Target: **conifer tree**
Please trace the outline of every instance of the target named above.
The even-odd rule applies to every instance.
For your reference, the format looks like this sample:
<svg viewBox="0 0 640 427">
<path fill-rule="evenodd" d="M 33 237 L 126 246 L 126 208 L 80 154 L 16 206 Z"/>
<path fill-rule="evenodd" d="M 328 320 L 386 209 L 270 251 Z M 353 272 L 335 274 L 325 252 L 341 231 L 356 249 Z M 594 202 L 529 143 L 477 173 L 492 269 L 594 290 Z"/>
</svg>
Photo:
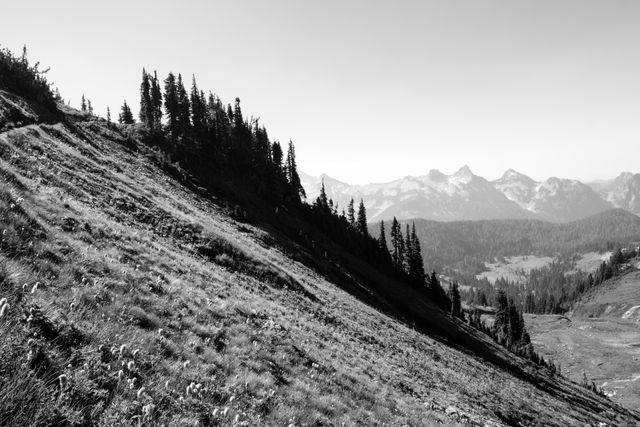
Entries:
<svg viewBox="0 0 640 427">
<path fill-rule="evenodd" d="M 451 312 L 452 316 L 457 317 L 461 317 L 462 312 L 461 311 L 461 299 L 459 290 L 458 283 L 454 281 L 451 286 L 451 297 L 450 295 L 451 303 Z"/>
<path fill-rule="evenodd" d="M 320 193 L 316 200 L 315 204 L 321 211 L 326 213 L 330 211 L 329 202 L 327 197 L 325 188 L 324 179 L 322 179 Z"/>
<path fill-rule="evenodd" d="M 83 93 L 81 100 L 81 111 L 85 112 L 86 110 L 87 112 L 87 107 L 86 100 L 84 95 Z"/>
<path fill-rule="evenodd" d="M 235 100 L 232 118 L 234 125 L 235 128 L 239 128 L 243 126 L 244 125 L 242 113 L 240 105 L 240 99 L 236 96 Z M 230 105 L 228 109 L 231 109 Z"/>
<path fill-rule="evenodd" d="M 415 223 L 413 223 L 410 235 L 410 238 L 408 238 L 409 244 L 408 256 L 409 260 L 409 275 L 412 282 L 413 283 L 418 285 L 424 283 L 425 272 L 424 269 L 424 263 L 421 252 L 421 246 L 416 233 Z"/>
<path fill-rule="evenodd" d="M 390 233 L 391 238 L 392 252 L 392 259 L 394 266 L 397 270 L 400 263 L 400 255 L 399 242 L 402 238 L 400 234 L 400 227 L 397 220 L 394 216 L 393 218 Z"/>
<path fill-rule="evenodd" d="M 404 269 L 405 263 L 406 254 L 405 241 L 402 232 L 402 228 L 399 222 L 397 228 L 397 234 L 398 242 L 397 240 L 398 248 L 398 257 L 397 270 L 400 272 L 405 272 L 406 270 Z"/>
<path fill-rule="evenodd" d="M 382 250 L 384 254 L 388 254 L 389 252 L 387 244 L 386 237 L 384 221 L 382 220 L 381 219 L 380 226 L 380 234 L 378 239 L 378 243 L 381 250 Z"/>
<path fill-rule="evenodd" d="M 90 100 L 87 100 L 87 110 L 90 115 L 93 115 L 93 109 L 92 104 Z"/>
<path fill-rule="evenodd" d="M 507 332 L 510 343 L 514 344 L 519 343 L 522 337 L 523 327 L 523 323 L 521 320 L 522 318 L 512 298 L 508 303 L 508 327 Z"/>
<path fill-rule="evenodd" d="M 110 123 L 111 123 L 111 118 L 110 109 L 107 105 L 107 122 Z"/>
<path fill-rule="evenodd" d="M 363 199 L 361 199 L 358 210 L 357 219 L 357 230 L 361 233 L 367 236 L 368 232 L 366 214 L 366 210 L 364 204 Z"/>
<path fill-rule="evenodd" d="M 348 204 L 347 209 L 347 218 L 348 222 L 352 228 L 355 228 L 356 219 L 354 203 L 354 199 L 352 198 L 351 198 Z"/>
<path fill-rule="evenodd" d="M 179 130 L 179 107 L 175 77 L 173 73 L 169 73 L 164 82 L 165 88 L 164 102 L 165 112 L 167 119 L 167 126 L 173 138 L 176 138 Z"/>
<path fill-rule="evenodd" d="M 183 136 L 187 135 L 189 131 L 191 126 L 190 119 L 190 101 L 183 83 L 182 79 L 181 74 L 178 74 L 178 79 L 176 85 L 177 96 L 178 106 L 178 133 Z"/>
<path fill-rule="evenodd" d="M 204 100 L 202 99 L 200 91 L 198 90 L 195 75 L 192 78 L 192 86 L 190 95 L 191 111 L 191 120 L 195 136 L 203 136 L 205 132 L 206 114 L 206 106 Z"/>
<path fill-rule="evenodd" d="M 149 76 L 143 67 L 142 76 L 142 80 L 140 88 L 140 104 L 139 119 L 141 123 L 148 127 L 151 127 L 153 120 L 152 114 L 151 95 L 151 87 L 150 83 Z"/>
<path fill-rule="evenodd" d="M 410 227 L 408 223 L 406 225 L 405 241 L 404 245 L 405 249 L 405 254 L 404 265 L 405 271 L 410 277 L 412 274 L 412 270 L 414 267 L 415 259 L 415 255 L 412 250 L 413 246 L 410 233 Z"/>
<path fill-rule="evenodd" d="M 227 107 L 227 117 L 230 122 L 230 124 L 234 124 L 235 123 L 234 112 L 231 106 L 231 104 L 228 104 Z M 237 99 L 238 104 L 239 103 L 239 99 Z"/>
<path fill-rule="evenodd" d="M 288 182 L 294 194 L 298 197 L 306 197 L 306 194 L 302 186 L 301 181 L 299 175 L 297 171 L 297 167 L 295 157 L 295 149 L 291 140 L 289 143 L 286 163 L 285 170 L 287 177 Z M 324 186 L 324 180 L 323 183 Z"/>
<path fill-rule="evenodd" d="M 150 93 L 151 101 L 151 105 L 152 129 L 158 131 L 156 130 L 160 130 L 162 117 L 162 93 L 159 82 L 157 77 L 157 73 L 158 72 L 154 71 L 154 75 L 151 81 L 151 89 Z"/>
<path fill-rule="evenodd" d="M 506 295 L 503 290 L 497 290 L 496 299 L 496 312 L 494 324 L 494 332 L 500 341 L 504 341 L 508 338 L 509 320 L 509 306 L 508 301 Z"/>
<path fill-rule="evenodd" d="M 122 124 L 133 124 L 135 121 L 132 113 L 129 106 L 128 105 L 125 100 L 123 105 L 121 109 L 121 112 L 119 116 L 119 123 Z"/>
<path fill-rule="evenodd" d="M 280 143 L 276 140 L 272 145 L 271 153 L 272 155 L 272 161 L 278 173 L 282 173 L 283 171 L 283 165 L 282 167 L 283 161 L 283 152 Z"/>
</svg>

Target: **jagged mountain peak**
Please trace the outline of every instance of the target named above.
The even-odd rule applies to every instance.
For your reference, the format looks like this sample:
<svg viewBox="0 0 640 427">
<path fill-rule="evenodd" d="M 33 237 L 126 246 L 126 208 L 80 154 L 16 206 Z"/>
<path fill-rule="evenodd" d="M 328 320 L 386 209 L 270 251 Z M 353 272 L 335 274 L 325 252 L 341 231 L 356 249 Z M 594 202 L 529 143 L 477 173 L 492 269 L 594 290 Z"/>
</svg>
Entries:
<svg viewBox="0 0 640 427">
<path fill-rule="evenodd" d="M 474 175 L 469 166 L 467 165 L 463 165 L 462 167 L 457 170 L 452 176 L 457 177 L 468 179 L 471 179 Z"/>
<path fill-rule="evenodd" d="M 533 179 L 526 175 L 515 170 L 510 168 L 503 173 L 501 177 L 496 182 L 519 181 L 531 183 L 536 183 Z"/>
</svg>

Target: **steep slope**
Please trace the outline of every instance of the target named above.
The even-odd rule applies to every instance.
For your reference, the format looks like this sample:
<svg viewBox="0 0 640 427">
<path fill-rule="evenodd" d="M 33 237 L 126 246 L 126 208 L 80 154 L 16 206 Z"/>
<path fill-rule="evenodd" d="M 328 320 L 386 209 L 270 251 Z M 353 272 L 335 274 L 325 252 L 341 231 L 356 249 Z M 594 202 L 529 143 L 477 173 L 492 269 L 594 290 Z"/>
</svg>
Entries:
<svg viewBox="0 0 640 427">
<path fill-rule="evenodd" d="M 408 177 L 387 183 L 358 186 L 351 186 L 326 176 L 321 177 L 324 181 L 327 194 L 344 208 L 352 197 L 356 200 L 364 199 L 369 221 L 387 220 L 396 217 L 400 219 L 422 218 L 443 221 L 506 218 L 526 218 L 531 216 L 499 192 L 485 179 L 474 174 L 465 166 L 452 175 L 446 175 L 436 170 L 430 171 L 428 175 L 417 177 Z M 322 181 L 306 175 L 303 183 L 311 201 L 317 197 Z"/>
<path fill-rule="evenodd" d="M 161 169 L 156 152 L 134 139 L 131 127 L 120 127 L 68 110 L 62 123 L 20 125 L 0 133 L 0 299 L 6 298 L 0 321 L 0 425 L 64 424 L 161 425 L 354 425 L 359 424 L 424 425 L 462 421 L 468 425 L 583 425 L 587 424 L 630 425 L 640 422 L 640 416 L 561 378 L 551 376 L 507 352 L 468 327 L 450 319 L 418 295 L 412 295 L 414 328 L 400 317 L 382 313 L 379 308 L 393 314 L 395 303 L 355 280 L 353 287 L 332 283 L 323 273 L 330 262 L 285 239 L 274 229 L 239 223 L 177 168 Z M 339 268 L 356 277 L 357 265 Z M 5 106 L 6 94 L 0 91 L 0 110 Z M 398 286 L 396 292 L 411 292 Z"/>
<path fill-rule="evenodd" d="M 634 174 L 630 172 L 624 172 L 613 180 L 588 184 L 606 200 L 615 207 L 627 210 L 636 214 L 640 214 L 640 174 Z"/>
</svg>

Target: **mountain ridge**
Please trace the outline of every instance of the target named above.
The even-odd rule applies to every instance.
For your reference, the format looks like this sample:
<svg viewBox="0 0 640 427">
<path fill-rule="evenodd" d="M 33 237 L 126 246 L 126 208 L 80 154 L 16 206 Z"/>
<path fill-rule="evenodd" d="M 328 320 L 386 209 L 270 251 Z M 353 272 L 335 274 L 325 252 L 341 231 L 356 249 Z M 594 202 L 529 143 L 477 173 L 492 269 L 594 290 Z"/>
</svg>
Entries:
<svg viewBox="0 0 640 427">
<path fill-rule="evenodd" d="M 436 169 L 432 169 L 424 176 L 407 176 L 388 182 L 359 185 L 352 185 L 323 174 L 317 177 L 301 172 L 301 179 L 309 200 L 313 200 L 319 193 L 323 181 L 327 195 L 342 208 L 346 207 L 350 199 L 363 199 L 371 221 L 388 220 L 394 217 L 405 220 L 415 218 L 443 221 L 498 219 L 538 219 L 553 222 L 568 222 L 580 219 L 615 208 L 622 208 L 634 214 L 640 214 L 640 174 L 624 172 L 614 179 L 601 182 L 583 182 L 573 179 L 551 177 L 543 181 L 537 181 L 513 169 L 507 169 L 499 179 L 491 181 L 475 174 L 466 164 L 449 176 Z"/>
</svg>

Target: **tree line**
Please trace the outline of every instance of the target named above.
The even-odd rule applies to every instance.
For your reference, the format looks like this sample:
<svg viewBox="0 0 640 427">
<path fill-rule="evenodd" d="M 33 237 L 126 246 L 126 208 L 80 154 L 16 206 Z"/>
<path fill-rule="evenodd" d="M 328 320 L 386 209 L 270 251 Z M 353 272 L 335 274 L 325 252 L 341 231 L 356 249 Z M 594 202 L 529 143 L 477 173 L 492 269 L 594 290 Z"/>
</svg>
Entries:
<svg viewBox="0 0 640 427">
<path fill-rule="evenodd" d="M 255 118 L 246 118 L 242 111 L 240 99 L 236 98 L 233 104 L 224 104 L 217 95 L 200 89 L 194 76 L 188 91 L 181 74 L 170 73 L 161 81 L 156 72 L 150 73 L 143 69 L 140 87 L 140 110 L 136 120 L 126 99 L 120 109 L 118 120 L 123 125 L 139 124 L 131 128 L 145 141 L 160 150 L 168 166 L 174 161 L 194 176 L 207 188 L 215 188 L 224 199 L 234 199 L 246 207 L 257 207 L 264 202 L 273 209 L 275 221 L 293 237 L 311 247 L 319 244 L 308 233 L 283 222 L 281 213 L 295 214 L 321 231 L 322 235 L 368 262 L 378 270 L 412 286 L 422 292 L 443 309 L 450 311 L 451 301 L 441 286 L 435 271 L 430 274 L 425 273 L 420 243 L 414 226 L 403 231 L 397 219 L 391 225 L 391 233 L 388 237 L 383 225 L 381 234 L 374 238 L 369 233 L 364 199 L 356 206 L 354 199 L 345 207 L 338 207 L 326 194 L 324 183 L 316 200 L 306 203 L 306 195 L 299 178 L 294 144 L 290 140 L 285 147 L 269 138 L 266 128 Z M 244 220 L 251 213 L 244 210 L 235 217 Z"/>
</svg>

